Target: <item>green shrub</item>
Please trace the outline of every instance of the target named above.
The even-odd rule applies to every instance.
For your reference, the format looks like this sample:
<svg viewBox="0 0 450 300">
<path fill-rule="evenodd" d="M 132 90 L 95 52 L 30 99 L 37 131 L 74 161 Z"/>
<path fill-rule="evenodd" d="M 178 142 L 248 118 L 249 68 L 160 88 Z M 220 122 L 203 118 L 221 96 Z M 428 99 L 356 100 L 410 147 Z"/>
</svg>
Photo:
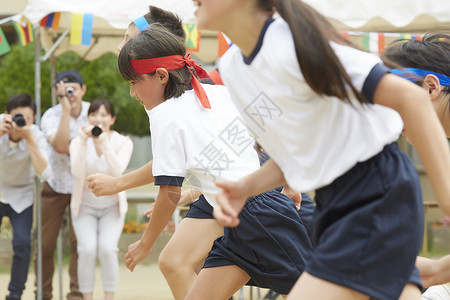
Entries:
<svg viewBox="0 0 450 300">
<path fill-rule="evenodd" d="M 116 122 L 113 128 L 119 132 L 140 136 L 149 134 L 149 129 L 148 119 L 144 109 L 136 100 L 129 95 L 129 84 L 122 79 L 118 70 L 116 54 L 108 53 L 93 61 L 86 61 L 73 52 L 68 52 L 56 58 L 56 68 L 57 72 L 69 69 L 75 69 L 80 72 L 87 87 L 87 91 L 84 100 L 89 101 L 98 98 L 107 98 L 113 103 L 116 111 Z M 34 42 L 24 47 L 20 45 L 12 45 L 10 52 L 0 57 L 0 112 L 5 111 L 7 99 L 17 93 L 28 93 L 34 97 Z M 46 61 L 41 64 L 41 115 L 51 106 L 51 90 L 53 86 L 50 82 L 50 63 Z"/>
</svg>

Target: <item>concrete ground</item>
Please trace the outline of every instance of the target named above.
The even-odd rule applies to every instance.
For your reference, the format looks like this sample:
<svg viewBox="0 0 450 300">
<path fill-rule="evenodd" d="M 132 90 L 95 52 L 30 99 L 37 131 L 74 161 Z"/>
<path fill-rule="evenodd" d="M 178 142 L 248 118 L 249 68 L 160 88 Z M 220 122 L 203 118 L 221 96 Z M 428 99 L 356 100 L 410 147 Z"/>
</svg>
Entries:
<svg viewBox="0 0 450 300">
<path fill-rule="evenodd" d="M 115 299 L 120 300 L 139 300 L 143 299 L 154 300 L 169 300 L 173 299 L 170 289 L 156 264 L 142 265 L 138 265 L 132 273 L 122 264 L 120 264 L 120 275 L 118 287 L 115 295 Z M 34 282 L 35 278 L 34 273 L 30 273 L 22 299 L 23 300 L 34 300 Z M 96 267 L 96 283 L 94 293 L 94 300 L 103 300 L 103 291 L 101 281 L 100 267 Z M 4 299 L 6 294 L 9 281 L 9 273 L 3 271 L 0 275 L 0 299 Z M 250 297 L 251 287 L 244 287 L 244 296 L 240 299 L 240 292 L 236 293 L 234 299 L 249 300 L 258 299 L 256 288 L 253 288 L 253 297 Z M 53 300 L 60 300 L 59 278 L 55 272 L 53 283 Z M 67 267 L 63 267 L 63 297 L 61 300 L 65 299 L 65 295 L 69 289 L 69 283 Z M 267 289 L 260 289 L 261 300 L 267 292 Z M 29 272 L 33 272 L 31 268 Z M 280 296 L 278 299 L 282 299 Z"/>
</svg>

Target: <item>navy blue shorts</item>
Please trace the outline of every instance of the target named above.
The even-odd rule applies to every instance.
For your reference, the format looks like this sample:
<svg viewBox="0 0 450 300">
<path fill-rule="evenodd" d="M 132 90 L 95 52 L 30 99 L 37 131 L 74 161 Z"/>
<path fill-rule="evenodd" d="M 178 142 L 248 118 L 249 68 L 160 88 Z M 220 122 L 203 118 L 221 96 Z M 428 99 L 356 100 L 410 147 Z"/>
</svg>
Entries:
<svg viewBox="0 0 450 300">
<path fill-rule="evenodd" d="M 424 212 L 419 178 L 413 165 L 407 156 L 394 143 L 386 146 L 383 151 L 367 161 L 358 164 L 331 184 L 316 191 L 316 209 L 314 215 L 314 241 L 316 245 L 306 268 L 307 272 L 317 277 L 355 290 L 377 299 L 398 299 L 407 282 L 414 283 L 421 289 L 420 275 L 415 267 L 415 261 L 421 247 L 424 225 Z"/>
<path fill-rule="evenodd" d="M 312 242 L 313 242 L 313 237 L 312 233 L 313 227 L 313 219 L 314 209 L 315 207 L 313 202 L 309 195 L 305 193 L 301 193 L 302 197 L 301 206 L 300 210 L 298 212 L 300 217 L 308 232 L 308 234 Z"/>
<path fill-rule="evenodd" d="M 236 265 L 245 271 L 252 278 L 252 284 L 265 288 L 270 288 L 280 294 L 288 294 L 291 289 L 303 271 L 310 254 L 312 247 L 308 232 L 301 219 L 292 200 L 277 191 L 273 190 L 266 193 L 250 198 L 239 215 L 240 225 L 234 228 L 225 227 L 223 236 L 216 240 L 210 253 L 205 262 L 204 268 L 232 265 Z"/>
<path fill-rule="evenodd" d="M 203 219 L 214 219 L 213 214 L 213 207 L 207 202 L 206 198 L 202 195 L 201 195 L 198 200 L 197 200 L 192 203 L 191 202 L 190 208 L 187 213 L 186 212 L 185 218 Z"/>
</svg>

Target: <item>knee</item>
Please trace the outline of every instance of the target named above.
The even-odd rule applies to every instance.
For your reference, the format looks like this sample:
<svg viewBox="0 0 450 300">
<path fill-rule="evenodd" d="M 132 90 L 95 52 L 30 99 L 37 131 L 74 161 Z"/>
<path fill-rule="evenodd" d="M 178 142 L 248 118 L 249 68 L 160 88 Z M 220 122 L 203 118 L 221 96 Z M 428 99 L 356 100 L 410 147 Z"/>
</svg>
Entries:
<svg viewBox="0 0 450 300">
<path fill-rule="evenodd" d="M 170 251 L 165 251 L 165 249 L 163 249 L 163 250 L 158 258 L 158 264 L 160 269 L 163 274 L 173 273 L 180 269 L 180 267 L 184 265 L 183 258 L 181 258 L 182 254 L 180 253 L 175 254 L 168 252 Z"/>
<path fill-rule="evenodd" d="M 91 245 L 78 245 L 77 250 L 79 258 L 80 257 L 91 258 L 95 258 L 97 254 L 96 252 L 97 252 L 96 246 L 93 244 Z"/>
<path fill-rule="evenodd" d="M 24 237 L 14 237 L 13 240 L 12 244 L 15 254 L 20 254 L 28 257 L 30 256 L 31 248 L 31 242 L 30 238 Z"/>
<path fill-rule="evenodd" d="M 31 241 L 29 240 L 19 240 L 13 242 L 13 247 L 14 255 L 15 257 L 23 259 L 28 260 L 30 259 L 31 251 Z"/>
<path fill-rule="evenodd" d="M 99 246 L 98 252 L 100 260 L 102 258 L 113 258 L 117 257 L 118 249 L 116 246 L 104 245 L 99 245 Z"/>
</svg>

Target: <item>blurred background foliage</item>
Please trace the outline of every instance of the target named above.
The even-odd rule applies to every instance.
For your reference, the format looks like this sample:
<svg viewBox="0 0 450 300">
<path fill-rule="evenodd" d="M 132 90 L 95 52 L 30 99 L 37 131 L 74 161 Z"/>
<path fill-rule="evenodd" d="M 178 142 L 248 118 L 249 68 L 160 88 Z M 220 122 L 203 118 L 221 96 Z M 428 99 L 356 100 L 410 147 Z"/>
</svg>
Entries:
<svg viewBox="0 0 450 300">
<path fill-rule="evenodd" d="M 73 52 L 68 52 L 56 58 L 56 72 L 72 69 L 79 70 L 87 87 L 87 91 L 83 99 L 89 102 L 97 98 L 106 98 L 113 103 L 116 113 L 116 122 L 113 129 L 121 133 L 139 136 L 149 135 L 149 124 L 147 115 L 144 108 L 133 98 L 129 94 L 129 83 L 125 82 L 120 75 L 117 64 L 117 56 L 112 53 L 108 53 L 93 61 L 86 61 Z M 10 46 L 12 51 L 0 57 L 0 112 L 4 112 L 6 108 L 6 102 L 12 95 L 20 93 L 29 93 L 34 99 L 34 42 L 24 47 L 18 44 Z M 50 82 L 50 62 L 47 60 L 41 64 L 41 115 L 51 106 L 51 90 L 54 84 Z"/>
</svg>

